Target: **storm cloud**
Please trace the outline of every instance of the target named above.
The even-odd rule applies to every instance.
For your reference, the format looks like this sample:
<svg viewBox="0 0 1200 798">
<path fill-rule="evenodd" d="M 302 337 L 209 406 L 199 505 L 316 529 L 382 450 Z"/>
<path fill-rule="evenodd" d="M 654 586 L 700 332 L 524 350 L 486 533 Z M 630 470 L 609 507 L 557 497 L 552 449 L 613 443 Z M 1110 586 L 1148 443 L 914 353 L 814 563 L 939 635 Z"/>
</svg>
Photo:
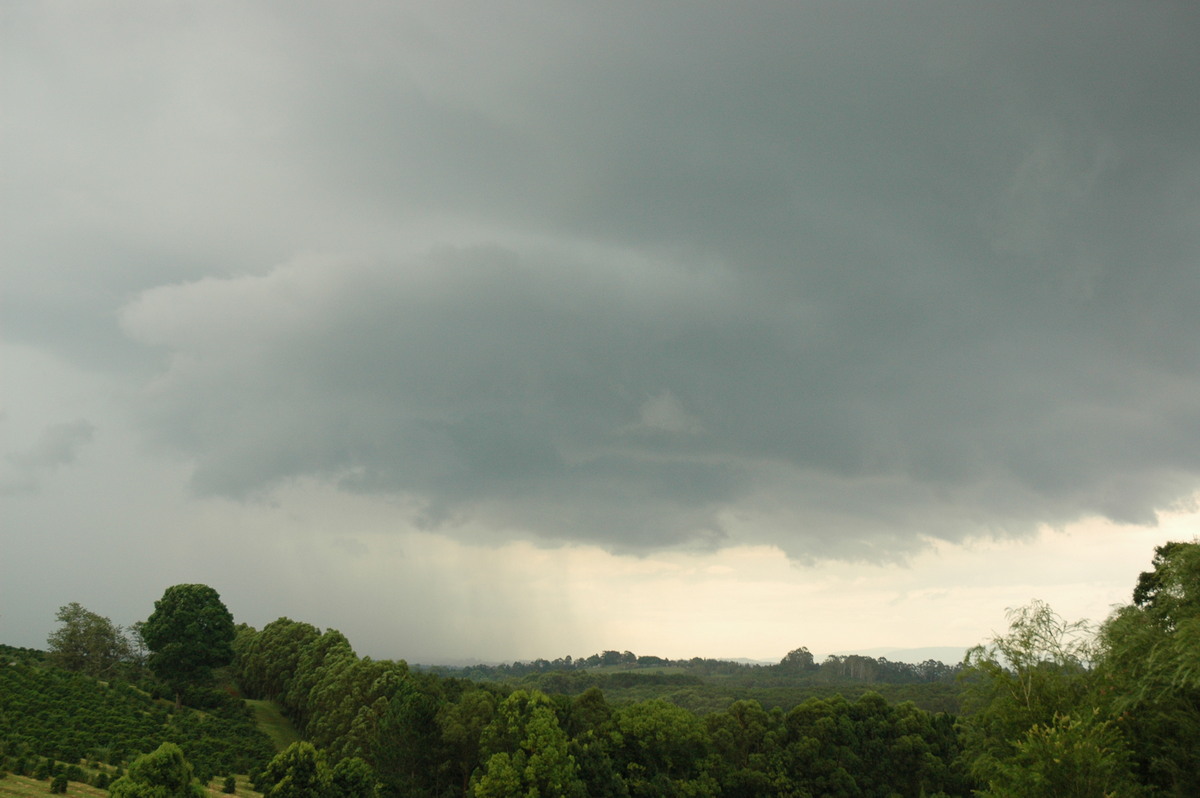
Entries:
<svg viewBox="0 0 1200 798">
<path fill-rule="evenodd" d="M 1200 488 L 1200 110 L 1195 98 L 1200 17 L 1190 3 L 1128 4 L 680 4 L 320 7 L 274 16 L 266 6 L 221 5 L 76 19 L 54 4 L 20 6 L 10 26 L 9 89 L 30 114 L 8 123 L 30 157 L 6 192 L 21 227 L 7 246 L 24 266 L 14 275 L 7 335 L 119 374 L 137 388 L 129 408 L 149 441 L 191 464 L 196 492 L 254 502 L 306 478 L 393 499 L 399 513 L 439 532 L 596 543 L 617 552 L 769 542 L 797 557 L 899 558 L 929 540 L 1018 534 L 1095 515 L 1146 525 Z"/>
</svg>

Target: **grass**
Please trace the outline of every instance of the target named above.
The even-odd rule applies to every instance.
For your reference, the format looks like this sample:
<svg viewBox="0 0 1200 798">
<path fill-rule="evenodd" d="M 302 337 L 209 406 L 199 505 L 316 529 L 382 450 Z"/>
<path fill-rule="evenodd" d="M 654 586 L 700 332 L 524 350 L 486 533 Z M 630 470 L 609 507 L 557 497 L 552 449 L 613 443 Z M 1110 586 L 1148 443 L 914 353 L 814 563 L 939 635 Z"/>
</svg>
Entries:
<svg viewBox="0 0 1200 798">
<path fill-rule="evenodd" d="M 25 798 L 36 795 L 40 798 L 49 794 L 51 779 L 37 780 L 31 778 L 10 774 L 0 780 L 0 796 L 4 797 Z M 65 795 L 72 796 L 94 796 L 98 798 L 106 798 L 109 791 L 76 782 L 69 782 Z"/>
<path fill-rule="evenodd" d="M 235 795 L 244 798 L 261 798 L 261 794 L 252 790 L 247 776 L 236 776 L 237 784 L 237 789 Z M 221 788 L 223 784 L 223 778 L 216 778 L 205 787 L 207 795 L 211 798 L 216 798 L 229 795 L 223 792 Z"/>
<path fill-rule="evenodd" d="M 281 713 L 275 702 L 258 700 L 247 700 L 246 704 L 253 710 L 257 727 L 270 738 L 277 751 L 282 751 L 293 743 L 301 740 L 300 736 L 292 725 Z"/>
<path fill-rule="evenodd" d="M 0 780 L 0 798 L 30 798 L 35 795 L 40 798 L 49 794 L 51 779 L 37 780 L 27 777 L 10 774 Z M 76 782 L 68 782 L 67 796 L 88 796 L 94 798 L 106 798 L 109 794 L 107 790 Z M 247 776 L 237 776 L 237 790 L 236 795 L 242 798 L 260 798 L 260 793 L 255 792 L 250 786 Z M 228 795 L 220 790 L 224 779 L 215 779 L 205 788 L 209 798 L 221 798 Z"/>
</svg>

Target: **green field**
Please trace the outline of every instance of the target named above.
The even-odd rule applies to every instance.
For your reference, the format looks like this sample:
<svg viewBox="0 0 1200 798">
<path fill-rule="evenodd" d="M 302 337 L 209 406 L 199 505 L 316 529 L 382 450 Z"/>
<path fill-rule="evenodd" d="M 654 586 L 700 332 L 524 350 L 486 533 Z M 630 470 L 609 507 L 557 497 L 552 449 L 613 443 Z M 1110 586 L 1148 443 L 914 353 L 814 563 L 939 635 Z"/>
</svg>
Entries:
<svg viewBox="0 0 1200 798">
<path fill-rule="evenodd" d="M 0 780 L 0 797 L 17 796 L 24 798 L 35 796 L 41 797 L 49 794 L 50 779 L 39 780 L 10 774 Z M 99 798 L 108 795 L 108 791 L 94 787 L 74 782 L 68 782 L 67 796 L 95 796 Z"/>
<path fill-rule="evenodd" d="M 49 794 L 50 779 L 36 780 L 31 778 L 10 774 L 0 780 L 0 798 L 29 798 L 33 796 L 41 797 Z M 107 790 L 75 782 L 69 782 L 65 796 L 93 796 L 97 798 L 106 798 L 109 794 Z M 245 776 L 239 776 L 236 795 L 245 798 L 260 798 L 260 794 L 251 789 Z M 220 790 L 220 781 L 215 780 L 207 787 L 208 794 L 214 798 L 228 795 Z"/>
</svg>

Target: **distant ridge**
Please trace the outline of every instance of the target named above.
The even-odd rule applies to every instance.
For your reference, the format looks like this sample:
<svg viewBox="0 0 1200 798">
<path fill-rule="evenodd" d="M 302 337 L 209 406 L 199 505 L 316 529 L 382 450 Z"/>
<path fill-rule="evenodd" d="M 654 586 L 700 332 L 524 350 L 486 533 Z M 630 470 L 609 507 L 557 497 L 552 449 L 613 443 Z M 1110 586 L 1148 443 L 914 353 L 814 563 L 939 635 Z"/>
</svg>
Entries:
<svg viewBox="0 0 1200 798">
<path fill-rule="evenodd" d="M 882 647 L 867 649 L 838 651 L 833 653 L 839 656 L 855 654 L 877 658 L 884 658 L 890 661 L 917 664 L 929 660 L 936 660 L 948 665 L 953 665 L 961 662 L 968 647 L 964 646 L 939 646 L 935 647 L 901 648 L 892 648 Z M 818 663 L 825 657 L 816 657 Z"/>
<path fill-rule="evenodd" d="M 961 662 L 968 647 L 964 646 L 935 646 L 908 648 L 878 647 L 866 649 L 842 650 L 826 654 L 814 654 L 814 660 L 818 665 L 829 655 L 846 656 L 854 654 L 896 662 L 916 664 L 932 659 L 948 665 L 954 665 Z M 492 661 L 475 658 L 441 660 L 428 663 L 409 663 L 410 667 L 423 668 L 436 668 L 440 667 L 465 668 L 476 666 L 492 667 L 506 665 L 509 661 Z M 739 657 L 715 657 L 710 659 L 747 665 L 769 666 L 778 664 L 779 660 L 768 660 Z"/>
</svg>

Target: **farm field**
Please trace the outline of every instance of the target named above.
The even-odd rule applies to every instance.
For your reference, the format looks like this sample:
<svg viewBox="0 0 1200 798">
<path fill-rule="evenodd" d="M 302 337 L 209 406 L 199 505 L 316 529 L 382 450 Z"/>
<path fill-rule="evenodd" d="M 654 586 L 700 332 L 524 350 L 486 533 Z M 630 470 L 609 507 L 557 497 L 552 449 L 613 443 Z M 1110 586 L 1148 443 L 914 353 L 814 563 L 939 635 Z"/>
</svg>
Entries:
<svg viewBox="0 0 1200 798">
<path fill-rule="evenodd" d="M 49 794 L 49 779 L 39 780 L 27 777 L 10 774 L 0 780 L 0 798 L 30 798 L 34 796 L 42 797 Z M 69 782 L 67 790 L 64 794 L 68 796 L 94 796 L 98 798 L 106 798 L 109 794 L 107 790 L 76 782 Z M 245 798 L 260 798 L 261 794 L 251 789 L 245 776 L 239 776 L 236 795 Z M 209 796 L 227 796 L 215 781 L 206 788 Z"/>
</svg>

